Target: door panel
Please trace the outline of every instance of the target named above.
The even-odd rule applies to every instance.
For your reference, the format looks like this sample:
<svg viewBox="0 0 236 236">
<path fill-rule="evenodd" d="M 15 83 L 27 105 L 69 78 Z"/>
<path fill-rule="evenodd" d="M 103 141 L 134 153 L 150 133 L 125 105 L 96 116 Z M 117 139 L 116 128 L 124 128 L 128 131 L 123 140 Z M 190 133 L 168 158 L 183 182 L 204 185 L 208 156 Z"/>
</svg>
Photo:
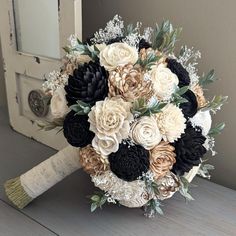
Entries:
<svg viewBox="0 0 236 236">
<path fill-rule="evenodd" d="M 50 5 L 48 0 L 1 0 L 0 15 L 0 31 L 5 74 L 8 105 L 11 125 L 17 131 L 36 140 L 59 150 L 67 144 L 62 134 L 57 134 L 57 130 L 47 132 L 43 131 L 39 131 L 36 120 L 46 120 L 51 119 L 50 112 L 43 112 L 47 110 L 41 109 L 39 99 L 42 94 L 41 85 L 49 72 L 54 70 L 58 70 L 61 64 L 61 59 L 64 54 L 62 47 L 67 44 L 67 40 L 70 34 L 76 33 L 82 39 L 81 18 L 81 0 L 50 0 Z M 33 112 L 32 107 L 32 105 L 39 112 Z M 48 8 L 52 12 L 52 16 L 47 12 Z M 27 9 L 23 6 L 27 5 Z"/>
</svg>

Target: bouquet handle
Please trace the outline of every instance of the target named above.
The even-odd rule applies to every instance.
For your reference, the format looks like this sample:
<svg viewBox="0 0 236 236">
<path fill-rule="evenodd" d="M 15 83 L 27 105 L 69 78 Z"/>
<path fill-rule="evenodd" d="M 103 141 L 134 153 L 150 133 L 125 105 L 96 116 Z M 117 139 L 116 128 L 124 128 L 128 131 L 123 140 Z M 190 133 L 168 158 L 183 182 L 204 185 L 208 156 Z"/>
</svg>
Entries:
<svg viewBox="0 0 236 236">
<path fill-rule="evenodd" d="M 80 168 L 79 155 L 79 148 L 75 148 L 71 146 L 67 146 L 67 147 L 63 149 L 25 173 L 18 177 L 7 181 L 5 184 L 5 190 L 8 197 L 11 202 L 19 208 L 21 209 L 28 205 L 32 200 L 36 198 L 69 175 Z"/>
</svg>

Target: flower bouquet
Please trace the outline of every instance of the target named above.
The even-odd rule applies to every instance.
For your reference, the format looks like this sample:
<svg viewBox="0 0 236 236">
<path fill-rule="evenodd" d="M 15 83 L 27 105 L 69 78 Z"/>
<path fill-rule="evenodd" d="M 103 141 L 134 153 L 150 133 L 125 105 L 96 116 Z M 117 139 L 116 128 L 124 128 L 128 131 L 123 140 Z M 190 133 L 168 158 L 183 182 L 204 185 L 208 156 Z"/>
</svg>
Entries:
<svg viewBox="0 0 236 236">
<path fill-rule="evenodd" d="M 50 73 L 48 78 L 43 85 L 45 92 L 50 98 L 50 106 L 54 121 L 38 125 L 45 130 L 61 127 L 65 137 L 70 145 L 39 165 L 17 178 L 7 181 L 5 186 L 8 197 L 17 207 L 22 208 L 56 183 L 82 166 L 83 170 L 89 174 L 93 184 L 102 191 L 91 196 L 91 212 L 107 202 L 132 207 L 143 207 L 146 216 L 151 217 L 158 213 L 162 214 L 161 205 L 162 201 L 171 197 L 178 191 L 188 200 L 193 200 L 188 191 L 189 185 L 196 174 L 209 178 L 209 170 L 214 167 L 205 163 L 203 156 L 209 149 L 214 156 L 214 135 L 220 133 L 224 126 L 223 122 L 211 128 L 212 121 L 210 112 L 215 113 L 226 101 L 228 97 L 216 96 L 209 100 L 204 96 L 204 87 L 216 80 L 213 69 L 206 75 L 198 76 L 197 59 L 201 57 L 200 52 L 185 46 L 181 48 L 180 53 L 174 54 L 174 47 L 182 29 L 173 27 L 169 21 L 165 21 L 154 28 L 148 27 L 143 29 L 141 23 L 125 26 L 120 16 L 116 15 L 105 27 L 97 32 L 89 39 L 83 43 L 74 35 L 69 38 L 70 44 L 64 48 L 66 52 L 65 59 L 60 71 Z"/>
</svg>

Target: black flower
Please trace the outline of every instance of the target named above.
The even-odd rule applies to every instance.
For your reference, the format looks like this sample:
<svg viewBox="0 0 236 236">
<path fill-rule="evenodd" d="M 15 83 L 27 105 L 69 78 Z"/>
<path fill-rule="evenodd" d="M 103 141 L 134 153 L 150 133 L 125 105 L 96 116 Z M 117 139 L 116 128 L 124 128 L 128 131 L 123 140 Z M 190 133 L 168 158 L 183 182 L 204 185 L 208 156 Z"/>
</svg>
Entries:
<svg viewBox="0 0 236 236">
<path fill-rule="evenodd" d="M 144 48 L 145 49 L 147 49 L 151 47 L 151 44 L 146 41 L 146 40 L 142 38 L 139 43 L 139 51 Z"/>
<path fill-rule="evenodd" d="M 201 162 L 200 158 L 206 153 L 206 149 L 203 145 L 206 139 L 202 134 L 202 133 L 200 128 L 193 128 L 190 123 L 188 123 L 184 134 L 182 134 L 180 138 L 175 142 L 173 144 L 174 148 L 175 146 L 176 158 L 176 162 L 173 167 L 173 172 L 181 176 L 184 175 L 185 172 L 189 172 L 192 168 L 194 166 L 198 166 Z"/>
<path fill-rule="evenodd" d="M 149 152 L 141 146 L 139 145 L 134 145 L 130 146 L 127 144 L 120 144 L 119 149 L 116 153 L 113 153 L 109 155 L 110 168 L 112 172 L 118 176 L 120 178 L 126 181 L 131 181 L 135 180 L 144 173 L 148 172 L 149 166 Z"/>
<path fill-rule="evenodd" d="M 88 116 L 84 115 L 75 115 L 75 111 L 70 111 L 65 118 L 63 126 L 63 133 L 69 144 L 76 147 L 84 147 L 91 143 L 91 142 L 94 137 L 94 133 L 89 130 L 90 125 L 88 121 Z"/>
<path fill-rule="evenodd" d="M 118 42 L 123 42 L 121 41 L 125 38 L 122 36 L 117 36 L 116 38 L 110 39 L 107 43 L 107 45 L 112 44 Z"/>
<path fill-rule="evenodd" d="M 108 72 L 97 62 L 90 61 L 90 62 L 83 65 L 79 65 L 78 69 L 75 69 L 73 75 L 69 76 L 68 83 L 65 87 L 66 94 L 66 98 L 68 102 L 68 106 L 75 104 L 79 100 L 84 101 L 82 102 L 93 104 L 97 101 L 104 100 L 108 93 Z"/>
<path fill-rule="evenodd" d="M 180 104 L 180 108 L 181 108 L 183 113 L 185 117 L 186 118 L 193 117 L 197 112 L 198 104 L 197 99 L 195 95 L 191 90 L 186 90 L 188 91 L 181 96 L 187 100 L 187 102 L 183 103 Z"/>
<path fill-rule="evenodd" d="M 174 59 L 167 59 L 167 67 L 175 74 L 176 74 L 179 80 L 179 84 L 178 85 L 179 87 L 188 86 L 190 83 L 190 79 L 189 74 L 185 68 L 178 62 Z"/>
</svg>

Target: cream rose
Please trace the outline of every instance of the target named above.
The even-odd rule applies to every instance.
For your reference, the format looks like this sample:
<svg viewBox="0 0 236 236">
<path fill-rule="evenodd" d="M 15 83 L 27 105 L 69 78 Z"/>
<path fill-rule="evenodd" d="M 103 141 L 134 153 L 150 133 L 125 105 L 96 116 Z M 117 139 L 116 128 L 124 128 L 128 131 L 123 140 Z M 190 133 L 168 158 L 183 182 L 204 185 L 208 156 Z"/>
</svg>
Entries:
<svg viewBox="0 0 236 236">
<path fill-rule="evenodd" d="M 158 113 L 155 115 L 159 129 L 165 141 L 173 142 L 180 138 L 181 134 L 184 133 L 185 127 L 186 129 L 186 123 L 185 125 L 186 120 L 180 108 L 172 104 L 167 104 L 162 110 L 162 112 Z"/>
<path fill-rule="evenodd" d="M 119 143 L 115 135 L 109 136 L 104 135 L 100 133 L 97 133 L 92 141 L 92 145 L 96 152 L 104 156 L 107 156 L 113 152 L 117 152 L 119 147 Z"/>
<path fill-rule="evenodd" d="M 123 66 L 130 63 L 131 64 L 135 64 L 138 59 L 138 53 L 136 49 L 137 48 L 132 47 L 125 43 L 114 43 L 105 47 L 99 54 L 100 60 L 101 65 L 105 67 L 106 70 L 110 71 L 114 69 L 119 66 Z"/>
<path fill-rule="evenodd" d="M 157 125 L 157 124 L 156 120 L 152 117 L 144 116 L 138 120 L 132 125 L 130 133 L 130 137 L 132 138 L 135 143 L 142 145 L 145 149 L 149 150 L 153 148 L 161 142 L 162 136 Z"/>
<path fill-rule="evenodd" d="M 65 116 L 69 111 L 69 109 L 67 105 L 67 102 L 65 96 L 65 92 L 64 87 L 59 87 L 54 93 L 51 99 L 50 107 L 53 118 L 61 118 Z"/>
<path fill-rule="evenodd" d="M 90 130 L 96 134 L 100 133 L 107 136 L 111 136 L 115 135 L 120 144 L 122 139 L 126 139 L 128 136 L 130 128 L 130 122 L 133 121 L 133 116 L 130 111 L 131 103 L 127 102 L 120 98 L 115 97 L 113 98 L 107 98 L 103 101 L 98 101 L 92 108 L 89 114 Z"/>
<path fill-rule="evenodd" d="M 150 72 L 151 77 L 153 84 L 153 88 L 155 93 L 159 100 L 168 100 L 172 97 L 171 96 L 175 91 L 177 87 L 179 82 L 178 78 L 175 74 L 171 72 L 171 70 L 167 68 L 165 64 L 160 64 L 157 66 L 153 66 L 152 70 Z"/>
<path fill-rule="evenodd" d="M 193 127 L 200 127 L 202 130 L 202 134 L 206 136 L 209 132 L 211 128 L 212 123 L 212 119 L 211 116 L 210 111 L 198 111 L 195 116 L 190 119 L 191 124 L 192 122 Z"/>
</svg>

